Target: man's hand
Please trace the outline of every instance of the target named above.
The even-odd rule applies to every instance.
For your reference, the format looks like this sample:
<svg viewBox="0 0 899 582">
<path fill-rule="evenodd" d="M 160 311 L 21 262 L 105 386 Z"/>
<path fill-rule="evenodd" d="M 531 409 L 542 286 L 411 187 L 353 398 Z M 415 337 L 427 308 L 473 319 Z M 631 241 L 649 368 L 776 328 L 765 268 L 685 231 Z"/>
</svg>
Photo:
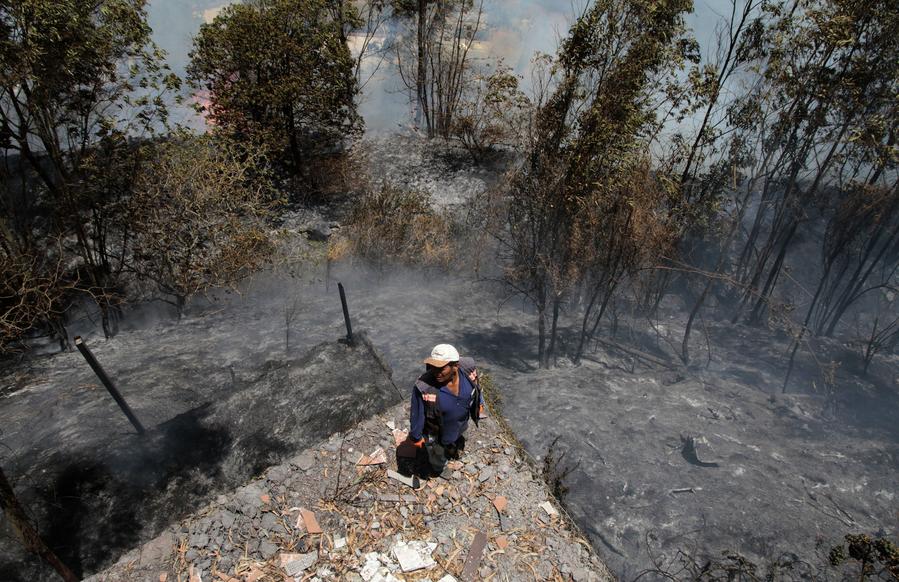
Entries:
<svg viewBox="0 0 899 582">
<path fill-rule="evenodd" d="M 471 382 L 473 383 L 477 383 L 478 379 L 478 374 L 477 369 L 473 369 L 468 373 L 468 377 Z"/>
</svg>

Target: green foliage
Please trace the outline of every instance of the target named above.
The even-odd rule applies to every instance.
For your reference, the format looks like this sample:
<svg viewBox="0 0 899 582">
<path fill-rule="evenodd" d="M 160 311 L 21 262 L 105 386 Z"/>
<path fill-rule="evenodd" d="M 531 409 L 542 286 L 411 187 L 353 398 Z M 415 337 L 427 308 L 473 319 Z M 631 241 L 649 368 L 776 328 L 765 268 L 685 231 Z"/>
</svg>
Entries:
<svg viewBox="0 0 899 582">
<path fill-rule="evenodd" d="M 81 169 L 81 162 L 100 139 L 120 139 L 127 134 L 152 132 L 168 117 L 163 93 L 179 88 L 179 81 L 162 62 L 162 53 L 150 43 L 150 29 L 146 22 L 145 0 L 15 0 L 0 2 L 0 79 L 3 106 L 0 118 L 6 146 L 21 153 L 34 166 L 34 170 L 52 193 L 68 188 Z M 37 167 L 37 156 L 46 155 L 55 167 L 50 171 Z"/>
<path fill-rule="evenodd" d="M 873 538 L 866 534 L 847 534 L 845 538 L 846 545 L 841 544 L 833 547 L 830 551 L 828 557 L 831 566 L 838 567 L 847 564 L 856 564 L 858 568 L 858 580 L 865 580 L 871 578 L 899 580 L 899 548 L 892 542 L 885 538 Z"/>
<path fill-rule="evenodd" d="M 344 27 L 355 21 L 356 11 L 345 10 L 343 4 L 322 0 L 262 0 L 226 6 L 212 23 L 203 25 L 195 39 L 188 76 L 200 93 L 208 97 L 207 118 L 210 124 L 236 138 L 264 148 L 272 159 L 295 176 L 301 175 L 309 156 L 333 150 L 343 138 L 359 130 L 362 122 L 356 112 L 354 98 L 357 90 L 354 72 L 354 62 L 345 41 Z"/>
</svg>

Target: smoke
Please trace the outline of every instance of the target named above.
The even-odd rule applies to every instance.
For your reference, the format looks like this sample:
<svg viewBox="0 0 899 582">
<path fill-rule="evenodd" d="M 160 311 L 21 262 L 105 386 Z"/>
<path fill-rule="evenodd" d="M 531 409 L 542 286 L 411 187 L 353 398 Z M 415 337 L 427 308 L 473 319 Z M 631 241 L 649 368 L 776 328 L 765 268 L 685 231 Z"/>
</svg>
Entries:
<svg viewBox="0 0 899 582">
<path fill-rule="evenodd" d="M 536 53 L 555 54 L 560 40 L 566 36 L 569 28 L 577 16 L 583 12 L 586 2 L 582 0 L 559 2 L 555 0 L 484 0 L 484 14 L 478 46 L 473 55 L 473 63 L 477 66 L 501 60 L 523 78 L 523 87 L 527 90 L 530 61 Z M 167 52 L 169 64 L 178 75 L 185 76 L 193 39 L 202 24 L 210 21 L 229 3 L 218 0 L 151 0 L 148 13 L 154 41 Z M 367 79 L 359 99 L 359 111 L 365 120 L 367 132 L 375 133 L 393 132 L 411 125 L 413 110 L 410 93 L 402 83 L 394 66 L 387 62 L 380 63 L 377 57 L 366 59 L 361 78 Z M 715 24 L 723 16 L 708 1 L 700 0 L 687 20 L 707 53 L 713 41 Z M 175 119 L 199 129 L 204 127 L 204 122 L 186 107 L 173 111 Z M 388 36 L 391 32 L 385 25 L 383 33 Z M 721 10 L 729 6 L 716 6 Z"/>
</svg>

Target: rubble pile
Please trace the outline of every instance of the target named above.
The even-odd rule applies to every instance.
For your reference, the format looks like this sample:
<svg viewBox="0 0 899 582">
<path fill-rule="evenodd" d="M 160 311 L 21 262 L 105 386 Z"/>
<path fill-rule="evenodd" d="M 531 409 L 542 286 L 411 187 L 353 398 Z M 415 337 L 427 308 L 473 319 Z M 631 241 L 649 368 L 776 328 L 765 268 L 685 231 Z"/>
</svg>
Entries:
<svg viewBox="0 0 899 582">
<path fill-rule="evenodd" d="M 524 454 L 491 418 L 482 419 L 479 428 L 470 427 L 467 449 L 461 460 L 451 462 L 452 476 L 412 482 L 395 473 L 394 446 L 404 435 L 409 405 L 398 405 L 295 456 L 227 495 L 222 495 L 201 510 L 173 526 L 147 544 L 124 555 L 115 566 L 88 579 L 92 582 L 132 581 L 193 582 L 290 582 L 340 580 L 374 582 L 413 580 L 448 582 L 455 580 L 611 580 L 611 576 L 548 493 Z"/>
</svg>

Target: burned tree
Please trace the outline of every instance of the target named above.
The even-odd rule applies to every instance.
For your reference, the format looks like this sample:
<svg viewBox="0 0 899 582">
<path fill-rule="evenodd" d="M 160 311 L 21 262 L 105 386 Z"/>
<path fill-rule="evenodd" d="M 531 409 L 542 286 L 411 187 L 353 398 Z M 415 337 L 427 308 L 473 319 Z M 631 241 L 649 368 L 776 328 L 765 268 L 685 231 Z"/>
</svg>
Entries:
<svg viewBox="0 0 899 582">
<path fill-rule="evenodd" d="M 735 277 L 745 290 L 733 319 L 761 323 L 783 269 L 787 253 L 801 224 L 808 220 L 810 209 L 821 203 L 829 190 L 846 186 L 854 170 L 846 166 L 863 137 L 871 134 L 865 130 L 873 116 L 895 120 L 894 103 L 899 19 L 888 1 L 864 5 L 833 1 L 819 5 L 802 0 L 768 7 L 771 16 L 766 33 L 760 36 L 764 58 L 763 82 L 754 94 L 746 97 L 760 102 L 756 109 L 773 113 L 759 128 L 766 133 L 759 155 L 765 169 L 758 208 L 734 268 Z M 891 129 L 887 128 L 874 138 L 880 144 L 890 139 Z M 858 169 L 880 175 L 879 171 L 869 166 Z"/>
<path fill-rule="evenodd" d="M 578 361 L 588 340 L 596 330 L 610 298 L 624 275 L 646 256 L 632 251 L 637 247 L 650 248 L 641 237 L 655 238 L 664 229 L 665 185 L 648 177 L 644 142 L 639 136 L 654 117 L 646 99 L 650 77 L 676 50 L 683 27 L 682 15 L 691 7 L 689 2 L 644 3 L 609 0 L 595 3 L 577 20 L 561 49 L 557 65 L 558 85 L 551 97 L 536 111 L 532 141 L 524 162 L 511 179 L 507 247 L 509 254 L 508 282 L 534 302 L 537 309 L 540 365 L 548 368 L 554 352 L 561 304 L 576 284 L 584 284 L 588 300 L 581 318 L 578 346 L 571 355 Z M 553 317 L 547 334 L 546 323 L 551 308 Z M 641 217 L 649 222 L 634 227 Z"/>
<path fill-rule="evenodd" d="M 471 74 L 469 53 L 481 27 L 483 12 L 483 0 L 393 0 L 395 15 L 410 24 L 406 41 L 397 42 L 396 51 L 398 69 L 403 82 L 410 91 L 414 90 L 419 124 L 425 128 L 428 137 L 450 138 L 454 119 Z"/>
<path fill-rule="evenodd" d="M 140 280 L 151 283 L 177 310 L 179 318 L 189 298 L 214 287 L 234 285 L 265 262 L 274 247 L 263 222 L 276 198 L 267 175 L 258 169 L 264 166 L 259 154 L 222 138 L 208 134 L 204 136 L 180 136 L 160 145 L 154 161 L 140 178 L 130 209 L 135 230 L 134 269 Z"/>
<path fill-rule="evenodd" d="M 39 237 L 68 241 L 64 250 L 68 264 L 77 265 L 78 288 L 96 298 L 107 337 L 115 330 L 109 318 L 119 296 L 121 267 L 128 231 L 119 212 L 136 170 L 131 138 L 151 136 L 167 123 L 167 97 L 180 83 L 163 62 L 163 53 L 152 44 L 143 0 L 27 0 L 0 2 L 0 143 L 10 175 L 21 174 L 22 192 L 33 199 L 46 220 Z"/>
<path fill-rule="evenodd" d="M 49 564 L 65 582 L 77 582 L 81 579 L 66 564 L 62 562 L 53 550 L 45 543 L 29 520 L 26 512 L 19 502 L 12 486 L 0 468 L 0 507 L 16 534 L 25 546 L 26 550 L 37 555 Z"/>
</svg>

